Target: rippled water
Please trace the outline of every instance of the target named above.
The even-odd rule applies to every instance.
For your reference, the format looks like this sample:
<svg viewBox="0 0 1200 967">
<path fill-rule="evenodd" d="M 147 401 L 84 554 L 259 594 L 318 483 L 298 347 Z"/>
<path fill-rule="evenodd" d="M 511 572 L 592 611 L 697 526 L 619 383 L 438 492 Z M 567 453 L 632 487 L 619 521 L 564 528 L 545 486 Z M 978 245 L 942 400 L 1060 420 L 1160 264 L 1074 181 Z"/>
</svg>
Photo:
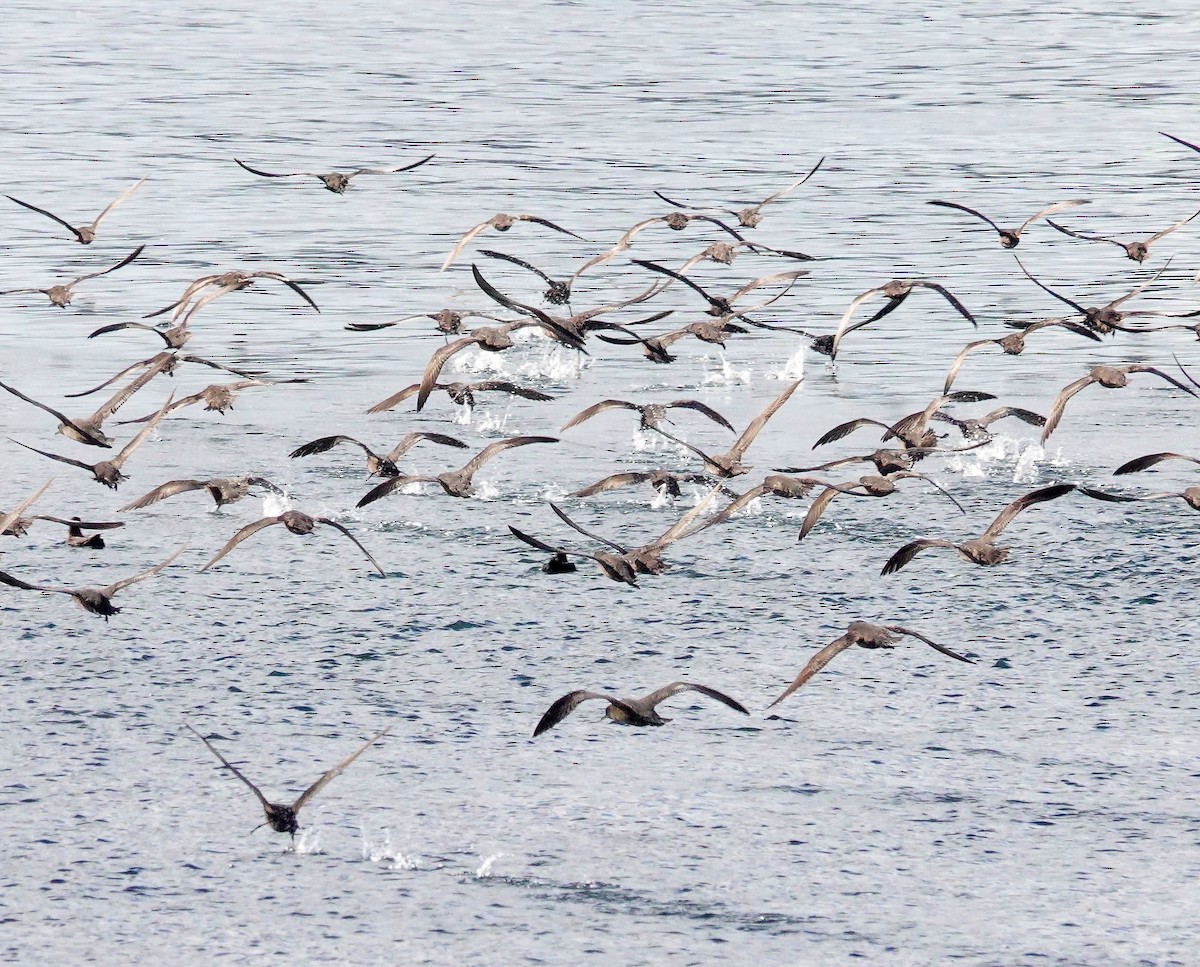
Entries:
<svg viewBox="0 0 1200 967">
<path fill-rule="evenodd" d="M 808 503 L 772 500 L 673 549 L 671 571 L 629 590 L 585 565 L 575 577 L 549 578 L 507 524 L 557 542 L 569 534 L 543 503 L 619 469 L 692 466 L 681 447 L 634 431 L 629 414 L 604 414 L 550 446 L 511 451 L 484 468 L 478 500 L 453 500 L 428 487 L 354 510 L 367 478 L 356 450 L 290 461 L 299 442 L 340 431 L 382 448 L 413 428 L 455 433 L 475 447 L 511 434 L 549 433 L 596 399 L 700 397 L 742 426 L 798 374 L 804 384 L 749 451 L 756 470 L 825 460 L 809 448 L 829 426 L 860 415 L 892 420 L 927 403 L 964 340 L 1004 334 L 1003 321 L 1057 312 L 980 223 L 925 202 L 957 199 L 1010 224 L 1062 197 L 1091 201 L 1062 220 L 1093 232 L 1149 235 L 1195 210 L 1200 158 L 1155 133 L 1195 139 L 1198 23 L 1189 5 L 891 5 L 515 3 L 504 4 L 195 6 L 10 4 L 0 40 L 6 192 L 83 222 L 139 176 L 149 179 L 84 249 L 17 205 L 0 209 L 0 288 L 47 284 L 100 268 L 146 242 L 134 266 L 82 285 L 65 311 L 37 297 L 3 296 L 3 379 L 74 414 L 87 404 L 62 398 L 161 348 L 147 333 L 85 334 L 169 303 L 197 275 L 234 268 L 279 270 L 305 282 L 322 314 L 269 286 L 229 296 L 198 315 L 189 351 L 310 383 L 247 391 L 225 417 L 184 409 L 131 459 L 119 494 L 6 442 L 0 450 L 5 507 L 54 475 L 41 512 L 103 518 L 164 479 L 259 472 L 287 488 L 292 506 L 333 517 L 358 535 L 390 573 L 381 580 L 337 533 L 262 533 L 205 574 L 196 571 L 239 527 L 278 507 L 249 499 L 218 512 L 194 493 L 128 515 L 103 552 L 67 549 L 53 527 L 4 541 L 2 567 L 34 582 L 86 587 L 138 572 L 188 541 L 178 566 L 121 594 L 109 625 L 55 595 L 0 594 L 4 693 L 0 766 L 0 950 L 16 961 L 212 960 L 377 963 L 750 962 L 1189 963 L 1196 940 L 1196 516 L 1179 501 L 1112 505 L 1072 496 L 1023 515 L 1005 536 L 1012 560 L 987 571 L 934 552 L 887 579 L 879 567 L 915 535 L 971 536 L 1022 491 L 1059 479 L 1164 491 L 1196 480 L 1185 463 L 1113 482 L 1111 469 L 1142 452 L 1200 450 L 1195 403 L 1145 377 L 1117 394 L 1093 388 L 1076 398 L 1044 453 L 1032 428 L 1008 425 L 990 448 L 928 468 L 968 514 L 918 484 L 883 502 L 839 498 L 803 545 L 794 540 Z M 786 333 L 734 337 L 725 353 L 689 340 L 666 368 L 593 340 L 587 358 L 532 338 L 505 356 L 459 355 L 450 370 L 514 376 L 557 396 L 550 404 L 488 399 L 467 419 L 444 399 L 367 418 L 365 408 L 414 380 L 441 339 L 425 321 L 363 335 L 342 327 L 447 307 L 491 309 L 470 278 L 470 251 L 443 275 L 436 269 L 464 229 L 497 211 L 530 212 L 566 226 L 586 243 L 526 225 L 478 239 L 564 276 L 638 220 L 664 211 L 650 191 L 732 207 L 786 186 L 826 155 L 812 182 L 769 209 L 755 239 L 821 257 L 772 313 L 781 322 L 829 333 L 854 294 L 899 275 L 944 281 L 980 318 L 978 333 L 927 292 L 845 342 L 836 370 Z M 1194 308 L 1200 235 L 1192 225 L 1157 243 L 1145 267 L 1037 224 L 1018 250 L 1033 273 L 1089 305 L 1113 299 L 1173 260 L 1143 306 Z M 1091 344 L 1051 331 L 1020 356 L 973 355 L 957 382 L 1044 413 L 1058 389 L 1096 362 L 1200 365 L 1190 332 Z M 666 729 L 610 728 L 594 702 L 534 742 L 532 725 L 558 695 L 582 686 L 636 695 L 679 677 L 708 683 L 746 702 L 751 718 L 687 694 L 670 700 Z M 305 808 L 295 850 L 265 831 L 254 799 L 182 725 L 188 720 L 278 799 L 289 798 L 386 722 L 393 730 Z M 761 712 L 816 649 L 858 618 L 908 624 L 978 660 L 963 666 L 910 642 L 891 652 L 850 651 L 767 718 Z M 664 531 L 700 493 L 667 502 L 636 488 L 565 504 L 581 523 L 634 545 Z M 342 198 L 312 182 L 255 179 L 230 160 L 279 171 L 401 164 L 433 151 L 436 161 L 405 175 L 360 178 Z M 95 460 L 52 433 L 50 417 L 6 395 L 0 401 L 6 437 Z M 593 306 L 646 284 L 621 259 L 580 279 L 575 306 Z M 644 232 L 628 254 L 678 264 L 718 235 Z M 720 293 L 781 265 L 745 254 L 695 276 Z M 540 290 L 521 270 L 479 260 L 499 287 L 532 302 Z M 685 414 L 675 428 L 702 447 L 724 446 L 728 433 Z M 654 304 L 679 310 L 660 329 L 698 319 L 698 301 L 676 286 Z M 423 446 L 405 465 L 434 473 L 460 461 Z M 138 417 L 166 398 L 163 379 L 121 411 Z M 184 368 L 172 384 L 182 395 L 220 378 Z M 873 445 L 863 433 L 829 448 L 830 458 Z"/>
</svg>

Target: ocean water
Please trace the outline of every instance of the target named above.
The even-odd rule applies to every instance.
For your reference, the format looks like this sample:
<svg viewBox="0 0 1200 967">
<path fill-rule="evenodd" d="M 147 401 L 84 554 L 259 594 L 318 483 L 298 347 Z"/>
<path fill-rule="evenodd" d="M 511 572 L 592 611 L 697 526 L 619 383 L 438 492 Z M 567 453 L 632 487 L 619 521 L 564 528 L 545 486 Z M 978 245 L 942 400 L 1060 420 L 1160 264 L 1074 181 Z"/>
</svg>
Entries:
<svg viewBox="0 0 1200 967">
<path fill-rule="evenodd" d="M 1025 491 L 1064 480 L 1140 495 L 1195 484 L 1196 466 L 1181 461 L 1118 479 L 1111 470 L 1144 452 L 1200 453 L 1199 402 L 1146 373 L 1121 390 L 1084 389 L 1043 449 L 1036 428 L 1008 420 L 987 447 L 920 465 L 966 512 L 918 480 L 883 501 L 839 496 L 803 543 L 795 538 L 810 501 L 764 497 L 728 522 L 670 547 L 670 570 L 625 588 L 582 560 L 577 575 L 551 576 L 507 527 L 590 549 L 546 504 L 625 546 L 652 541 L 706 494 L 698 485 L 669 500 L 644 485 L 579 500 L 568 493 L 619 470 L 699 470 L 693 454 L 615 410 L 560 434 L 569 417 L 600 399 L 703 399 L 741 429 L 795 378 L 803 383 L 748 450 L 739 493 L 776 467 L 807 466 L 877 447 L 869 429 L 813 451 L 828 428 L 859 416 L 890 422 L 929 403 L 961 345 L 1066 309 L 1026 279 L 986 225 L 927 201 L 958 200 L 1009 226 L 1059 199 L 1089 202 L 1054 218 L 1084 232 L 1143 239 L 1196 211 L 1200 158 L 1158 132 L 1197 141 L 1198 23 L 1188 5 L 890 4 L 608 3 L 257 5 L 29 4 L 17 0 L 0 35 L 5 192 L 80 224 L 141 176 L 148 179 L 83 248 L 60 225 L 7 201 L 0 210 L 0 289 L 43 285 L 101 270 L 144 242 L 143 256 L 122 271 L 81 283 L 67 309 L 34 295 L 0 295 L 0 380 L 75 417 L 101 403 L 66 398 L 162 348 L 146 331 L 87 334 L 171 304 L 194 278 L 231 269 L 282 271 L 314 296 L 319 314 L 267 279 L 198 313 L 188 352 L 297 383 L 246 390 L 224 416 L 193 406 L 166 418 L 131 458 L 116 494 L 7 440 L 93 462 L 100 452 L 53 435 L 53 416 L 0 395 L 0 506 L 10 508 L 53 476 L 35 512 L 124 522 L 102 551 L 71 549 L 46 521 L 0 546 L 0 570 L 49 587 L 105 586 L 188 548 L 157 578 L 121 591 L 111 622 L 76 609 L 67 595 L 0 592 L 0 950 L 11 962 L 118 963 L 169 955 L 180 963 L 839 963 L 1191 963 L 1200 915 L 1198 890 L 1196 514 L 1178 499 L 1112 505 L 1073 494 L 1020 515 L 1003 535 L 1011 560 L 987 569 L 932 550 L 888 578 L 879 569 L 899 546 L 919 536 L 968 539 Z M 719 347 L 682 339 L 669 366 L 590 338 L 584 355 L 523 332 L 509 353 L 459 352 L 444 376 L 511 379 L 555 396 L 546 403 L 485 394 L 471 413 L 440 396 L 369 417 L 366 408 L 416 380 L 443 338 L 426 319 L 364 334 L 344 327 L 444 309 L 496 311 L 471 278 L 472 261 L 505 293 L 538 305 L 540 280 L 477 252 L 497 248 L 564 278 L 639 221 L 668 211 L 653 190 L 695 205 L 741 208 L 797 180 L 824 156 L 812 180 L 767 208 L 754 240 L 811 254 L 810 272 L 761 318 L 831 334 L 851 298 L 894 277 L 939 281 L 974 312 L 975 329 L 930 291 L 845 339 L 835 367 L 793 333 L 754 331 Z M 1144 265 L 1035 223 L 1016 251 L 1032 275 L 1083 305 L 1102 305 L 1165 271 L 1129 308 L 1200 308 L 1200 220 L 1156 242 Z M 966 416 L 1006 403 L 1045 413 L 1061 388 L 1097 364 L 1200 368 L 1196 335 L 1184 329 L 1090 342 L 1051 328 L 1016 358 L 981 349 L 955 382 L 999 401 L 953 407 Z M 475 498 L 457 501 L 425 482 L 357 510 L 371 483 L 356 448 L 291 460 L 301 442 L 340 432 L 384 450 L 412 429 L 455 434 L 470 451 L 421 444 L 401 462 L 413 474 L 438 474 L 507 435 L 562 437 L 503 453 L 478 471 Z M 655 226 L 575 285 L 575 311 L 630 297 L 648 284 L 630 256 L 677 266 L 723 233 L 700 223 L 676 234 Z M 703 682 L 744 702 L 748 718 L 692 692 L 665 701 L 666 728 L 618 728 L 591 702 L 535 741 L 532 728 L 555 698 L 577 688 L 637 696 L 676 680 Z M 858 619 L 909 626 L 975 660 L 953 663 L 910 637 L 890 651 L 850 650 L 770 714 L 763 712 L 814 652 Z M 392 729 L 303 809 L 296 841 L 255 827 L 262 809 L 183 724 L 199 729 L 275 801 L 289 800 L 379 729 Z M 118 508 L 166 480 L 259 473 L 287 492 L 215 508 L 196 492 L 123 514 Z M 328 524 L 306 538 L 268 527 L 204 573 L 199 569 L 243 526 L 291 507 L 346 526 L 386 568 L 386 578 Z M 432 152 L 435 160 L 409 173 L 358 177 L 341 197 L 311 179 L 258 179 L 233 162 L 278 172 L 401 166 Z M 225 376 L 189 365 L 131 399 L 117 418 L 136 418 Z M 717 294 L 791 265 L 743 252 L 731 266 L 701 265 L 692 277 Z M 445 273 L 440 263 L 465 230 L 498 212 L 536 214 L 583 238 L 528 224 L 480 235 Z M 674 309 L 650 334 L 706 318 L 698 296 L 677 285 L 618 320 Z M 671 431 L 704 450 L 724 449 L 734 435 L 685 410 Z"/>
</svg>

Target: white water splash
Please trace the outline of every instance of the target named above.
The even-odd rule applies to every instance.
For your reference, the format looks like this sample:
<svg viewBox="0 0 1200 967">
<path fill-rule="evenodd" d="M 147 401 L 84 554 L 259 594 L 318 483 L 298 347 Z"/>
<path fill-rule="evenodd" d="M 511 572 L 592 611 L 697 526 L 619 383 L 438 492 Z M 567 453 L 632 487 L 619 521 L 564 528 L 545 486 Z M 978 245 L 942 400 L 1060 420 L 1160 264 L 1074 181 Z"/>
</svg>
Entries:
<svg viewBox="0 0 1200 967">
<path fill-rule="evenodd" d="M 480 481 L 475 484 L 475 491 L 472 496 L 476 499 L 486 501 L 491 501 L 497 499 L 500 495 L 499 489 L 489 481 Z"/>
<path fill-rule="evenodd" d="M 293 843 L 292 850 L 296 855 L 319 855 L 323 853 L 320 842 L 320 828 L 302 828 Z"/>
<path fill-rule="evenodd" d="M 1036 441 L 1024 440 L 1013 437 L 997 435 L 986 445 L 966 452 L 959 456 L 948 458 L 945 466 L 947 470 L 960 473 L 966 479 L 981 479 L 1002 471 L 1011 465 L 1014 483 L 1031 483 L 1039 478 L 1041 465 L 1047 462 L 1054 466 L 1063 466 L 1061 451 L 1056 451 L 1054 457 L 1048 459 L 1045 449 Z"/>
<path fill-rule="evenodd" d="M 749 369 L 739 370 L 734 368 L 729 362 L 723 352 L 718 352 L 716 357 L 708 357 L 709 363 L 717 363 L 717 368 L 707 368 L 704 377 L 704 384 L 725 386 L 746 385 L 751 385 L 751 373 Z"/>
<path fill-rule="evenodd" d="M 475 872 L 475 876 L 480 879 L 492 876 L 492 869 L 495 862 L 505 854 L 497 853 L 486 857 L 482 862 Z"/>
<path fill-rule="evenodd" d="M 419 868 L 419 861 L 415 854 L 407 855 L 393 846 L 389 829 L 384 829 L 384 840 L 378 844 L 371 843 L 365 831 L 360 829 L 362 840 L 362 859 L 375 864 L 390 860 L 392 869 L 401 870 L 414 870 Z"/>
<path fill-rule="evenodd" d="M 803 378 L 807 348 L 802 345 L 785 363 L 781 370 L 776 374 L 772 374 L 775 378 L 790 381 Z"/>
<path fill-rule="evenodd" d="M 279 495 L 268 492 L 263 495 L 262 502 L 263 517 L 272 517 L 280 515 L 292 507 L 290 498 L 287 494 Z"/>
<path fill-rule="evenodd" d="M 475 427 L 481 433 L 506 433 L 510 415 L 507 409 L 502 412 L 493 411 L 475 412 Z M 466 421 L 470 423 L 470 415 Z"/>
</svg>

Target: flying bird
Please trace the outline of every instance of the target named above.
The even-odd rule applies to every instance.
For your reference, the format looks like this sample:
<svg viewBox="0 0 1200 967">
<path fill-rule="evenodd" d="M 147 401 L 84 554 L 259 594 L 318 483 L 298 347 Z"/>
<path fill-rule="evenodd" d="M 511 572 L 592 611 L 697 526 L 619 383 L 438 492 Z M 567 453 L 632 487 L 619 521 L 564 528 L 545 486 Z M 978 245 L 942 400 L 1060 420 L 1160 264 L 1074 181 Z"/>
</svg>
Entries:
<svg viewBox="0 0 1200 967">
<path fill-rule="evenodd" d="M 710 209 L 682 204 L 667 197 L 658 191 L 654 192 L 661 200 L 679 209 L 702 211 L 708 210 L 719 211 L 736 217 L 740 227 L 753 229 L 759 225 L 763 217 L 762 209 L 767 205 L 784 197 L 808 181 L 820 168 L 826 158 L 822 157 L 805 176 L 779 191 L 775 192 L 756 204 L 739 209 L 717 208 Z"/>
<path fill-rule="evenodd" d="M 130 442 L 112 459 L 90 464 L 68 457 L 40 450 L 15 440 L 11 441 L 23 447 L 53 460 L 91 472 L 96 482 L 103 484 L 113 490 L 118 489 L 119 483 L 128 477 L 122 472 L 123 464 L 145 440 L 155 428 L 165 413 L 173 398 L 173 393 L 156 414 Z"/>
<path fill-rule="evenodd" d="M 846 633 L 817 652 L 807 663 L 795 680 L 767 708 L 772 708 L 787 698 L 817 674 L 837 655 L 854 646 L 870 649 L 890 649 L 894 647 L 898 635 L 906 635 L 917 638 L 940 653 L 965 663 L 973 663 L 973 660 L 940 645 L 918 632 L 898 625 L 881 625 L 860 621 L 850 622 Z"/>
<path fill-rule="evenodd" d="M 185 543 L 164 561 L 145 571 L 102 588 L 69 588 L 30 584 L 9 574 L 0 571 L 0 582 L 19 589 L 70 595 L 78 606 L 87 612 L 104 617 L 106 621 L 121 610 L 113 605 L 112 599 L 117 593 L 125 588 L 155 576 L 173 562 L 187 548 Z"/>
<path fill-rule="evenodd" d="M 1076 489 L 1078 485 L 1071 483 L 1053 485 L 1027 493 L 1004 508 L 980 536 L 961 543 L 938 539 L 919 539 L 906 544 L 891 556 L 884 566 L 881 573 L 885 575 L 894 573 L 902 568 L 920 552 L 932 548 L 946 548 L 954 550 L 965 560 L 978 565 L 993 566 L 1003 563 L 1008 557 L 1009 549 L 997 547 L 995 543 L 1007 525 L 1021 512 L 1031 506 L 1056 499 Z"/>
<path fill-rule="evenodd" d="M 68 222 L 64 219 L 48 211 L 16 198 L 10 195 L 6 195 L 11 201 L 28 209 L 43 215 L 53 220 L 68 229 L 79 243 L 86 245 L 91 243 L 95 238 L 100 224 L 106 216 L 127 199 L 147 180 L 143 177 L 136 182 L 113 201 L 89 224 L 77 227 Z"/>
<path fill-rule="evenodd" d="M 207 491 L 218 508 L 241 499 L 251 493 L 251 487 L 260 487 L 278 496 L 284 496 L 284 491 L 262 476 L 247 476 L 213 478 L 205 481 L 189 479 L 169 481 L 153 489 L 141 497 L 120 508 L 120 512 L 141 509 L 162 500 L 178 494 L 202 490 Z"/>
<path fill-rule="evenodd" d="M 683 682 L 674 682 L 643 697 L 622 699 L 606 694 L 582 690 L 573 691 L 556 700 L 541 717 L 533 733 L 535 738 L 557 725 L 584 702 L 590 700 L 601 700 L 606 701 L 605 718 L 620 724 L 635 726 L 662 726 L 671 720 L 658 715 L 657 706 L 667 699 L 682 692 L 693 691 L 718 701 L 738 712 L 748 715 L 748 711 L 743 705 L 724 693 L 705 685 Z"/>
<path fill-rule="evenodd" d="M 1156 233 L 1144 240 L 1125 243 L 1111 237 L 1086 234 L 1068 228 L 1048 219 L 1048 223 L 1058 231 L 1071 237 L 1087 241 L 1107 242 L 1121 248 L 1129 259 L 1139 263 L 1145 261 L 1149 255 L 1149 246 L 1159 239 L 1179 229 L 1195 218 L 1200 212 L 1198 211 L 1167 228 Z"/>
<path fill-rule="evenodd" d="M 314 783 L 291 805 L 273 803 L 267 800 L 260 790 L 235 767 L 213 746 L 211 742 L 189 724 L 185 723 L 186 727 L 200 738 L 221 763 L 246 785 L 250 788 L 264 809 L 266 821 L 262 825 L 269 825 L 274 831 L 289 834 L 293 839 L 299 828 L 298 813 L 310 800 L 373 744 L 390 732 L 390 726 L 375 735 L 354 752 L 325 773 Z"/>
<path fill-rule="evenodd" d="M 722 454 L 709 454 L 661 429 L 661 427 L 654 427 L 658 432 L 695 453 L 703 459 L 706 472 L 722 478 L 737 476 L 748 472 L 749 468 L 743 464 L 742 457 L 769 420 L 783 405 L 802 383 L 802 379 L 790 383 L 749 425 L 729 450 Z"/>
<path fill-rule="evenodd" d="M 1136 373 L 1150 373 L 1163 379 L 1177 388 L 1195 397 L 1197 393 L 1175 378 L 1155 367 L 1146 365 L 1129 365 L 1120 367 L 1104 366 L 1093 366 L 1087 375 L 1074 381 L 1063 388 L 1054 401 L 1046 417 L 1040 441 L 1045 442 L 1058 426 L 1068 401 L 1075 395 L 1093 383 L 1109 389 L 1118 389 L 1127 386 L 1129 375 Z"/>
<path fill-rule="evenodd" d="M 400 471 L 395 462 L 419 442 L 425 440 L 442 445 L 463 449 L 469 445 L 454 437 L 434 432 L 419 431 L 407 434 L 385 455 L 378 454 L 366 445 L 351 437 L 340 434 L 323 437 L 306 443 L 292 451 L 289 456 L 293 458 L 305 457 L 326 452 L 343 443 L 356 446 L 363 450 L 366 456 L 367 469 L 370 476 L 395 477 L 400 476 Z"/>
<path fill-rule="evenodd" d="M 235 162 L 246 171 L 261 177 L 276 178 L 313 177 L 319 179 L 327 190 L 342 195 L 350 186 L 351 179 L 360 175 L 379 175 L 399 173 L 413 169 L 425 164 L 434 158 L 433 153 L 415 162 L 399 167 L 385 169 L 361 168 L 345 173 L 336 172 L 324 173 L 316 172 L 272 173 L 251 167 L 235 158 Z"/>
<path fill-rule="evenodd" d="M 937 283 L 920 280 L 893 280 L 883 285 L 869 289 L 855 297 L 844 312 L 827 354 L 835 360 L 842 339 L 850 333 L 882 318 L 895 310 L 918 288 L 929 289 L 938 293 L 962 316 L 973 325 L 978 325 L 973 315 L 948 289 Z M 849 323 L 857 307 L 876 294 L 882 295 L 889 301 L 872 316 L 855 324 Z"/>
<path fill-rule="evenodd" d="M 499 213 L 474 226 L 462 235 L 442 264 L 439 271 L 443 271 L 454 262 L 465 247 L 476 235 L 488 228 L 492 228 L 500 232 L 507 232 L 519 222 L 533 223 L 583 241 L 582 237 L 548 220 L 535 215 L 525 214 L 512 215 L 503 213 Z"/>
<path fill-rule="evenodd" d="M 382 578 L 388 575 L 366 548 L 349 530 L 339 523 L 329 518 L 321 516 L 314 517 L 296 510 L 288 510 L 279 515 L 264 518 L 243 527 L 227 542 L 223 548 L 199 570 L 206 571 L 242 542 L 267 527 L 281 523 L 289 532 L 299 535 L 312 534 L 317 523 L 332 527 L 340 532 L 359 548 L 376 569 Z"/>
<path fill-rule="evenodd" d="M 398 489 L 411 483 L 426 482 L 439 484 L 447 495 L 465 498 L 474 495 L 473 476 L 486 462 L 505 450 L 532 444 L 555 443 L 559 442 L 557 438 L 542 436 L 520 436 L 494 442 L 486 447 L 459 470 L 447 471 L 435 476 L 425 476 L 401 475 L 388 479 L 368 492 L 356 505 L 361 508 L 386 496 Z"/>
<path fill-rule="evenodd" d="M 0 295 L 29 294 L 39 293 L 47 296 L 54 306 L 65 307 L 71 303 L 75 287 L 85 281 L 103 276 L 117 270 L 134 261 L 142 253 L 144 245 L 139 247 L 120 261 L 106 269 L 80 276 L 66 283 L 58 284 L 45 288 L 22 288 L 6 290 L 0 290 Z"/>
<path fill-rule="evenodd" d="M 1011 249 L 1018 246 L 1022 233 L 1033 223 L 1053 213 L 1086 204 L 1087 200 L 1071 200 L 1053 204 L 1038 211 L 1015 229 L 1004 229 L 983 213 L 958 203 L 940 200 L 931 200 L 927 204 L 963 211 L 985 222 L 998 233 L 1000 243 L 1004 249 Z"/>
</svg>

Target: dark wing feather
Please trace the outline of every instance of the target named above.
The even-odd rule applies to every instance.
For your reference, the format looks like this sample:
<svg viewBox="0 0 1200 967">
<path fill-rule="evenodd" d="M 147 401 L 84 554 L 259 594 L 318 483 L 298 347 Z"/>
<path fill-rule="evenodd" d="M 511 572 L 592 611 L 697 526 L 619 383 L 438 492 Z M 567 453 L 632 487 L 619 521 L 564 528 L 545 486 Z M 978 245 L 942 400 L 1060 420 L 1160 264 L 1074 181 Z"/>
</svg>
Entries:
<svg viewBox="0 0 1200 967">
<path fill-rule="evenodd" d="M 368 748 L 389 732 L 391 725 L 371 738 L 354 752 L 325 773 L 300 796 L 292 806 L 293 811 L 297 812 L 333 779 L 339 775 Z"/>
</svg>

